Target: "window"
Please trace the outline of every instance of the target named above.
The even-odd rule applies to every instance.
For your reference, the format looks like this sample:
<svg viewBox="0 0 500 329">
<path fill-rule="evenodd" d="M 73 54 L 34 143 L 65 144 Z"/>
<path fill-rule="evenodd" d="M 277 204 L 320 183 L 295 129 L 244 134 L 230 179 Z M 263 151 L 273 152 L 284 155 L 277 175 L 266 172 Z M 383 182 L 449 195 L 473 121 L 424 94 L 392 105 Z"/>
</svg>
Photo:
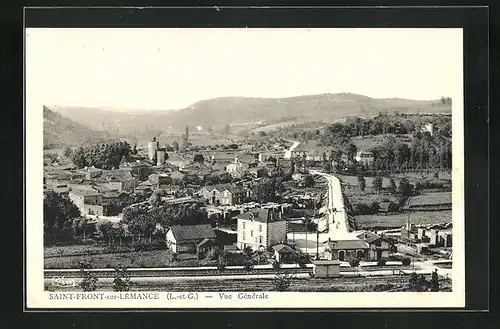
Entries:
<svg viewBox="0 0 500 329">
<path fill-rule="evenodd" d="M 262 244 L 262 240 L 263 240 L 261 235 L 260 237 L 259 235 L 258 242 L 258 243 Z"/>
<path fill-rule="evenodd" d="M 246 227 L 245 222 L 243 222 L 242 225 L 243 225 L 243 229 L 247 228 Z"/>
<path fill-rule="evenodd" d="M 246 240 L 246 233 L 247 232 L 243 231 L 243 240 Z"/>
<path fill-rule="evenodd" d="M 253 237 L 253 230 L 250 230 L 250 236 Z"/>
<path fill-rule="evenodd" d="M 262 224 L 259 224 L 259 232 L 262 232 Z"/>
</svg>

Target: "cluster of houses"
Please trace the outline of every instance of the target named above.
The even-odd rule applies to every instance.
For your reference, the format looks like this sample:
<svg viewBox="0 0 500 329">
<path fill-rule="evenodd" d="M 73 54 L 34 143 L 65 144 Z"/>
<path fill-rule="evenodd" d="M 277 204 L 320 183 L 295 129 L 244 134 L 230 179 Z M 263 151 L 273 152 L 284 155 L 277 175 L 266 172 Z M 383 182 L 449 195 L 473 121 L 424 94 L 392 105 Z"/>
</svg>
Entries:
<svg viewBox="0 0 500 329">
<path fill-rule="evenodd" d="M 452 248 L 452 223 L 451 223 L 429 225 L 425 226 L 420 225 L 408 224 L 401 228 L 400 239 L 401 244 L 398 244 L 398 250 L 405 253 L 413 254 L 423 254 L 421 255 L 429 254 L 432 249 L 441 248 L 447 249 Z"/>
<path fill-rule="evenodd" d="M 274 170 L 291 167 L 291 160 L 283 158 L 282 152 L 266 152 L 254 153 L 247 151 L 240 151 L 222 161 L 214 154 L 204 157 L 201 161 L 192 155 L 172 152 L 167 153 L 154 138 L 148 144 L 146 157 L 123 158 L 118 169 L 106 170 L 94 168 L 73 169 L 69 167 L 46 167 L 44 175 L 44 185 L 46 189 L 68 196 L 83 214 L 102 216 L 111 215 L 128 195 L 133 194 L 147 195 L 159 188 L 165 192 L 162 198 L 172 203 L 192 202 L 194 198 L 204 200 L 208 207 L 232 207 L 247 204 L 252 198 L 252 182 L 272 174 Z M 285 215 L 289 205 L 276 204 L 268 207 L 244 207 L 233 213 L 234 229 L 229 232 L 232 238 L 225 242 L 220 242 L 221 230 L 208 224 L 183 226 L 172 226 L 166 233 L 166 245 L 175 253 L 203 253 L 218 245 L 238 253 L 248 247 L 254 250 L 273 250 L 277 259 L 287 259 L 297 252 L 293 242 L 287 239 L 290 219 Z M 352 233 L 348 239 L 320 241 L 322 253 L 318 257 L 324 260 L 347 261 L 352 258 L 367 260 L 376 260 L 388 257 L 389 242 L 383 237 L 374 233 L 362 231 Z M 295 147 L 291 152 L 292 157 L 301 156 L 312 161 L 322 161 L 322 154 Z M 289 199 L 294 203 L 301 203 L 307 208 L 316 207 L 316 195 L 299 195 Z M 207 184 L 213 176 L 221 177 L 228 176 L 239 181 L 238 184 Z M 299 181 L 303 179 L 303 175 L 295 175 L 294 180 Z"/>
<path fill-rule="evenodd" d="M 154 191 L 160 189 L 169 197 L 181 198 L 195 195 L 205 199 L 209 204 L 218 205 L 237 205 L 248 201 L 251 196 L 251 183 L 260 178 L 272 175 L 278 167 L 288 169 L 292 162 L 283 160 L 278 165 L 279 151 L 257 153 L 247 150 L 229 152 L 222 157 L 215 153 L 202 157 L 201 161 L 189 153 L 166 152 L 154 137 L 148 144 L 144 156 L 132 155 L 128 157 L 123 157 L 119 167 L 111 170 L 105 170 L 92 167 L 80 169 L 75 169 L 70 166 L 48 165 L 44 168 L 44 188 L 69 197 L 77 206 L 83 214 L 105 216 L 113 209 L 110 205 L 119 204 L 121 199 L 127 195 L 134 194 L 148 196 Z M 224 181 L 239 180 L 238 184 L 225 184 L 209 185 L 212 179 L 217 182 Z"/>
<path fill-rule="evenodd" d="M 208 224 L 185 226 L 173 226 L 166 232 L 166 244 L 174 253 L 203 254 L 215 246 L 223 247 L 226 251 L 239 253 L 248 248 L 257 251 L 272 251 L 276 260 L 284 262 L 293 261 L 299 253 L 293 241 L 287 241 L 288 226 L 290 221 L 278 208 L 255 208 L 236 215 L 236 230 L 233 235 L 234 240 L 229 242 L 221 243 L 218 239 L 221 229 L 215 228 Z M 358 231 L 351 233 L 347 239 L 334 240 L 330 239 L 324 242 L 319 242 L 322 246 L 322 253 L 317 255 L 320 260 L 341 262 L 350 260 L 354 258 L 365 261 L 375 261 L 389 258 L 390 241 L 382 236 L 369 231 Z"/>
</svg>

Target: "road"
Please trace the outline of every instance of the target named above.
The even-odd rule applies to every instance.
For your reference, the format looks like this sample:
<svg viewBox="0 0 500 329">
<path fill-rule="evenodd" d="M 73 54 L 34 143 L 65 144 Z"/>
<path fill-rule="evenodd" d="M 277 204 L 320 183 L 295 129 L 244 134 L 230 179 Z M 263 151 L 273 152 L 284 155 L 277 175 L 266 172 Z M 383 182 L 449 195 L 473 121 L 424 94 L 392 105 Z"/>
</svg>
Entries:
<svg viewBox="0 0 500 329">
<path fill-rule="evenodd" d="M 337 177 L 315 170 L 310 170 L 311 174 L 320 176 L 326 179 L 328 184 L 327 208 L 328 216 L 328 231 L 332 239 L 338 238 L 341 236 L 349 235 L 348 218 L 344 205 L 344 201 L 340 181 Z"/>
<path fill-rule="evenodd" d="M 452 279 L 452 269 L 438 267 L 437 265 L 440 261 L 424 261 L 422 262 L 415 262 L 415 268 L 421 270 L 419 271 L 424 271 L 429 273 L 433 272 L 437 270 L 438 275 Z"/>
</svg>

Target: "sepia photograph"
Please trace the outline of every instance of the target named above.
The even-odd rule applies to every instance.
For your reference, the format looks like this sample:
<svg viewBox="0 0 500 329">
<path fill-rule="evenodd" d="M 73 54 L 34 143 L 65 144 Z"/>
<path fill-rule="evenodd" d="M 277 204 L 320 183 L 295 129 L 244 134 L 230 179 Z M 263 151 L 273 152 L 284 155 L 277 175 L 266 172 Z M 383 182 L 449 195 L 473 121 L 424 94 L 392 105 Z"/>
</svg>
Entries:
<svg viewBox="0 0 500 329">
<path fill-rule="evenodd" d="M 27 158 L 27 257 L 28 300 L 63 307 L 122 307 L 126 306 L 179 307 L 286 307 L 399 307 L 414 302 L 416 306 L 459 306 L 464 304 L 464 246 L 462 44 L 462 29 L 218 28 L 154 28 L 146 29 L 98 28 L 26 28 L 26 82 Z"/>
</svg>

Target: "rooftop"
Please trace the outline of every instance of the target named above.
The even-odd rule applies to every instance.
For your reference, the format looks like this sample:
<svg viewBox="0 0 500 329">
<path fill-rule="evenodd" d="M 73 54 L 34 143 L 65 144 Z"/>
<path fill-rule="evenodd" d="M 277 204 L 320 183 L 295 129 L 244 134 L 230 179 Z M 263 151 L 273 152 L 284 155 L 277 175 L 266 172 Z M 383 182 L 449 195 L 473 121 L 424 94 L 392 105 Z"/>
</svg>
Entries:
<svg viewBox="0 0 500 329">
<path fill-rule="evenodd" d="M 326 244 L 328 244 L 332 250 L 335 249 L 335 250 L 344 249 L 368 249 L 369 247 L 368 243 L 366 241 L 360 240 L 340 240 L 338 241 L 327 241 Z"/>
<path fill-rule="evenodd" d="M 279 253 L 285 252 L 294 252 L 294 251 L 290 246 L 283 244 L 279 244 L 272 247 L 275 251 Z"/>
<path fill-rule="evenodd" d="M 185 226 L 175 225 L 170 228 L 175 239 L 178 240 L 198 240 L 208 238 L 216 238 L 216 235 L 212 228 L 210 224 L 201 224 L 199 225 L 187 225 Z"/>
<path fill-rule="evenodd" d="M 358 235 L 357 236 L 358 238 L 363 240 L 370 244 L 380 239 L 380 236 L 374 233 L 369 231 L 365 231 Z"/>
<path fill-rule="evenodd" d="M 241 214 L 236 217 L 240 219 L 253 220 L 264 223 L 280 221 L 282 220 L 279 213 L 273 210 L 268 208 L 264 209 L 260 208 L 255 208 Z"/>
<path fill-rule="evenodd" d="M 69 193 L 79 196 L 96 196 L 101 194 L 97 191 L 93 190 L 73 190 Z"/>
</svg>

